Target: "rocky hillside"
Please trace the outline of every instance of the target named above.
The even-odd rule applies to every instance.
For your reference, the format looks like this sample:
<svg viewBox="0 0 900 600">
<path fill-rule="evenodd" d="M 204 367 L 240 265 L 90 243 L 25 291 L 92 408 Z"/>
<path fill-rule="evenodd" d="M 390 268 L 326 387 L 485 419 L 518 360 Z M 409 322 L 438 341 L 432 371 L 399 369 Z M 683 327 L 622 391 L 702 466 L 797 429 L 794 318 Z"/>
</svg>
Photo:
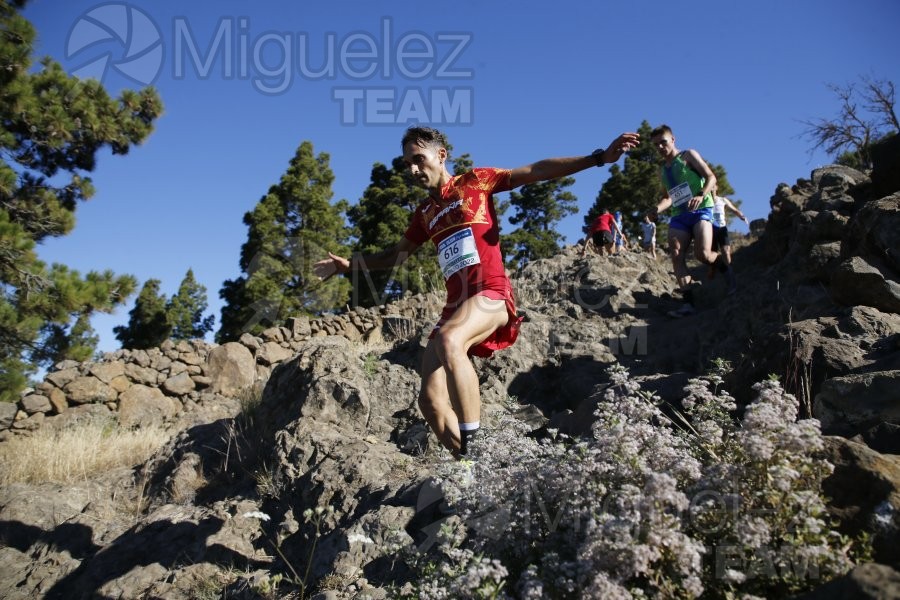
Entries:
<svg viewBox="0 0 900 600">
<path fill-rule="evenodd" d="M 273 588 L 279 574 L 302 579 L 322 598 L 383 598 L 408 575 L 395 556 L 397 544 L 410 541 L 405 528 L 429 491 L 435 464 L 445 460 L 416 409 L 418 361 L 442 300 L 437 294 L 405 298 L 389 306 L 312 320 L 300 318 L 231 344 L 179 343 L 147 351 L 119 351 L 96 363 L 62 363 L 16 405 L 0 405 L 0 440 L 112 415 L 126 428 L 164 422 L 171 429 L 171 440 L 150 462 L 73 485 L 5 485 L 0 491 L 0 595 L 5 598 L 254 598 Z M 527 316 L 516 346 L 478 363 L 487 429 L 512 410 L 533 429 L 550 427 L 576 436 L 590 429 L 598 390 L 608 384 L 607 367 L 619 362 L 646 388 L 677 405 L 687 380 L 721 358 L 734 366 L 725 385 L 740 402 L 749 401 L 750 385 L 774 373 L 799 400 L 801 415 L 821 419 L 835 471 L 826 483 L 832 515 L 846 532 L 870 531 L 874 541 L 874 560 L 809 597 L 900 597 L 900 552 L 897 548 L 900 500 L 900 192 L 851 169 L 833 166 L 815 170 L 810 178 L 776 188 L 768 220 L 754 224 L 752 236 L 738 242 L 734 260 L 740 291 L 730 297 L 721 278 L 707 280 L 705 268 L 694 267 L 703 284 L 695 297 L 699 313 L 677 320 L 666 315 L 679 304 L 668 260 L 632 251 L 616 257 L 580 256 L 577 247 L 528 265 L 513 278 L 521 309 Z"/>
</svg>

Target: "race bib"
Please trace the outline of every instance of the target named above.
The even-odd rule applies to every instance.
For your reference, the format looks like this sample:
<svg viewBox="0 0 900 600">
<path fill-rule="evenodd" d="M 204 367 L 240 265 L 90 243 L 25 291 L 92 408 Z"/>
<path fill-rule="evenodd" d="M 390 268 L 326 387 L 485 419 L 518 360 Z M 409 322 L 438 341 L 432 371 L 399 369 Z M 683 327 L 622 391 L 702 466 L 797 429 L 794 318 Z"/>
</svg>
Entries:
<svg viewBox="0 0 900 600">
<path fill-rule="evenodd" d="M 471 228 L 467 228 L 450 235 L 438 244 L 438 259 L 443 275 L 447 279 L 462 268 L 480 263 L 480 259 Z"/>
<path fill-rule="evenodd" d="M 669 195 L 672 200 L 672 206 L 677 207 L 687 203 L 693 196 L 690 186 L 688 182 L 685 182 L 669 190 Z"/>
</svg>

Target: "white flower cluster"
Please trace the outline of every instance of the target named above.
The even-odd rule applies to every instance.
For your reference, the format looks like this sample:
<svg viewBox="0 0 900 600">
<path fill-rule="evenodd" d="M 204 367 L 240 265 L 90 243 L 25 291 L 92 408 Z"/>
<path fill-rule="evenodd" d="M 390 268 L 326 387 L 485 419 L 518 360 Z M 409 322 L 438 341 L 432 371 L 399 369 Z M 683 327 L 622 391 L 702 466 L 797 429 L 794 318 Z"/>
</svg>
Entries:
<svg viewBox="0 0 900 600">
<path fill-rule="evenodd" d="M 824 446 L 817 421 L 797 421 L 797 400 L 772 381 L 754 386 L 759 398 L 747 408 L 742 423 L 731 417 L 737 407 L 729 394 L 719 390 L 720 376 L 692 380 L 685 389 L 684 414 L 670 407 L 663 411 L 658 398 L 641 390 L 620 366 L 610 370 L 611 385 L 599 397 L 591 436 L 578 440 L 553 432 L 538 441 L 522 423 L 508 417 L 493 431 L 477 440 L 474 464 L 444 463 L 441 486 L 457 512 L 456 529 L 446 528 L 441 545 L 412 565 L 419 577 L 407 597 L 432 598 L 664 597 L 693 599 L 707 592 L 712 596 L 785 595 L 810 588 L 852 567 L 847 544 L 826 522 L 821 483 L 832 467 L 817 456 Z"/>
</svg>

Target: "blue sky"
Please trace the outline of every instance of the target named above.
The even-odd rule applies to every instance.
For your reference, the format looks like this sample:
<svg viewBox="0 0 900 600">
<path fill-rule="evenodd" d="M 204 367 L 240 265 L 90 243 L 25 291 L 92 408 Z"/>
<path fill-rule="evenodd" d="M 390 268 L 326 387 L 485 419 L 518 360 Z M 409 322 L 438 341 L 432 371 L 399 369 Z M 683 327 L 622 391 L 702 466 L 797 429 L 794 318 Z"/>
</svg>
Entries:
<svg viewBox="0 0 900 600">
<path fill-rule="evenodd" d="M 92 176 L 98 193 L 78 208 L 76 230 L 39 248 L 42 260 L 66 264 L 83 272 L 107 269 L 162 281 L 162 291 L 172 295 L 189 267 L 207 288 L 211 311 L 219 319 L 221 282 L 239 277 L 238 254 L 247 233 L 241 219 L 282 175 L 300 142 L 310 139 L 317 152 L 327 152 L 335 175 L 334 198 L 356 202 L 366 187 L 373 162 L 387 163 L 397 154 L 404 129 L 420 116 L 446 131 L 456 152 L 470 152 L 478 166 L 515 167 L 546 157 L 586 154 L 645 121 L 672 125 L 680 148 L 696 148 L 708 161 L 723 164 L 749 218 L 766 217 L 769 199 L 779 181 L 791 183 L 830 160 L 822 153 L 809 154 L 799 120 L 835 116 L 839 105 L 825 83 L 848 84 L 863 75 L 900 82 L 900 4 L 894 0 L 764 0 L 740 3 L 705 1 L 557 2 L 459 1 L 453 3 L 349 0 L 306 2 L 281 0 L 194 2 L 163 0 L 119 2 L 32 0 L 24 12 L 38 31 L 37 55 L 51 55 L 71 73 L 94 74 L 113 92 L 153 82 L 166 108 L 149 139 L 126 156 L 102 155 Z M 580 173 L 573 188 L 581 211 L 563 221 L 560 228 L 570 244 L 579 238 L 583 218 L 608 174 L 605 168 Z M 131 303 L 111 315 L 98 315 L 93 322 L 105 351 L 118 348 L 111 327 L 126 323 Z"/>
</svg>

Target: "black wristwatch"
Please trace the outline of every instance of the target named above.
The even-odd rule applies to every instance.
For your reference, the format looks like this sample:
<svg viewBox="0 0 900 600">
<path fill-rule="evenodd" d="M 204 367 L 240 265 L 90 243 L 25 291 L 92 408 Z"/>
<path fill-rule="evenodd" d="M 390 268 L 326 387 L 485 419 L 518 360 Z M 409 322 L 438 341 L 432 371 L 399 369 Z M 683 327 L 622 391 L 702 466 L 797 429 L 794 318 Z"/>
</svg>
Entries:
<svg viewBox="0 0 900 600">
<path fill-rule="evenodd" d="M 594 159 L 597 167 L 602 167 L 605 163 L 603 159 L 603 155 L 607 149 L 599 148 L 590 153 Z"/>
</svg>

